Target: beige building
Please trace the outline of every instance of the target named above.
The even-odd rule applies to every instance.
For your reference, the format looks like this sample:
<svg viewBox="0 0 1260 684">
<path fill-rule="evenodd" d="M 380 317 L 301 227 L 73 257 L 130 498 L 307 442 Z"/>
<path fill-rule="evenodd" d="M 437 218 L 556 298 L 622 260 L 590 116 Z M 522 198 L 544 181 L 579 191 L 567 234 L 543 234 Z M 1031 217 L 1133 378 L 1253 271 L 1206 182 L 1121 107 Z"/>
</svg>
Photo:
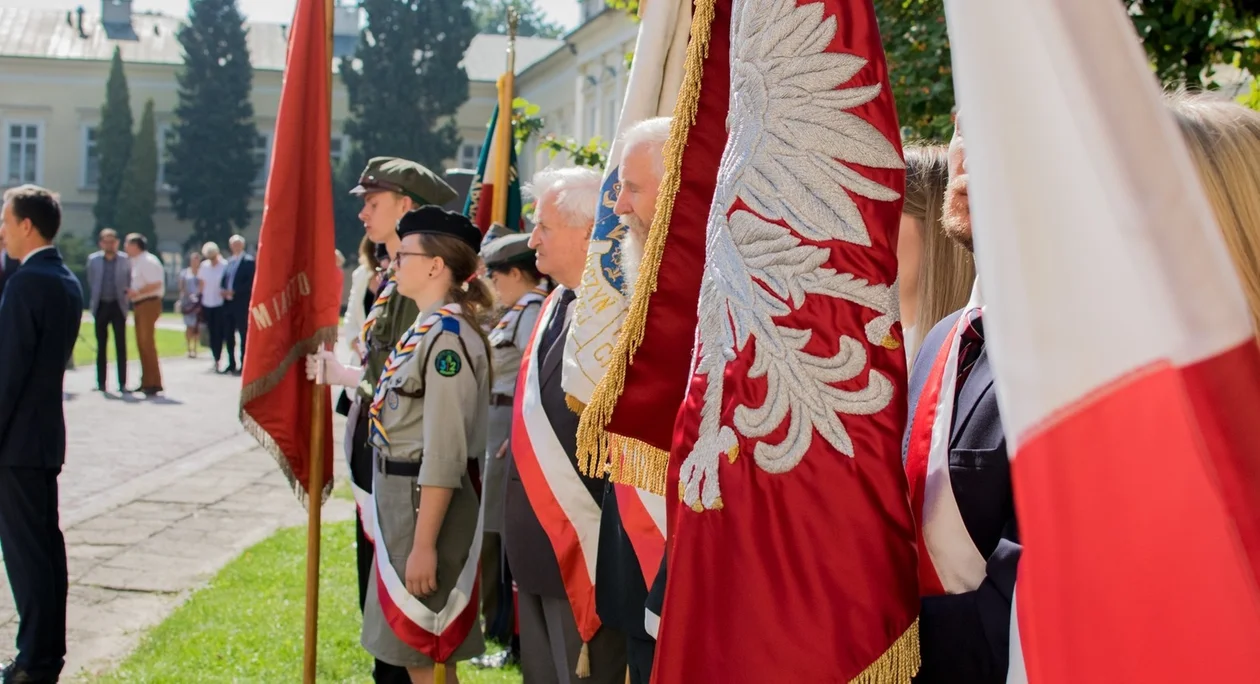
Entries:
<svg viewBox="0 0 1260 684">
<path fill-rule="evenodd" d="M 164 159 L 163 142 L 173 123 L 182 56 L 176 33 L 184 18 L 132 12 L 130 0 L 101 0 L 101 4 L 84 12 L 0 7 L 0 189 L 31 181 L 62 193 L 66 232 L 86 236 L 92 230 L 98 168 L 94 139 L 114 47 L 122 50 L 136 123 L 148 98 L 155 101 L 160 159 Z M 638 27 L 621 12 L 606 9 L 602 0 L 584 0 L 582 25 L 560 40 L 521 38 L 517 46 L 518 94 L 541 106 L 549 132 L 582 139 L 613 135 L 627 78 L 624 55 L 632 50 Z M 257 156 L 265 162 L 255 182 L 259 191 L 251 206 L 253 224 L 245 233 L 252 238 L 257 234 L 284 67 L 287 25 L 252 23 L 248 27 L 248 44 L 255 72 L 252 96 L 258 130 Z M 470 98 L 456 115 L 465 142 L 447 167 L 475 168 L 487 124 L 496 101 L 496 80 L 505 68 L 506 37 L 478 35 L 466 53 L 465 64 L 470 80 Z M 160 167 L 158 203 L 155 219 L 160 251 L 173 270 L 183 262 L 180 253 L 191 226 L 175 217 Z M 335 55 L 342 56 L 353 52 L 359 25 L 358 9 L 339 9 L 335 25 Z M 339 78 L 334 80 L 332 155 L 336 160 L 349 143 L 340 133 L 347 113 L 347 96 Z M 548 163 L 566 163 L 535 152 L 535 141 L 520 161 L 523 176 Z"/>
</svg>

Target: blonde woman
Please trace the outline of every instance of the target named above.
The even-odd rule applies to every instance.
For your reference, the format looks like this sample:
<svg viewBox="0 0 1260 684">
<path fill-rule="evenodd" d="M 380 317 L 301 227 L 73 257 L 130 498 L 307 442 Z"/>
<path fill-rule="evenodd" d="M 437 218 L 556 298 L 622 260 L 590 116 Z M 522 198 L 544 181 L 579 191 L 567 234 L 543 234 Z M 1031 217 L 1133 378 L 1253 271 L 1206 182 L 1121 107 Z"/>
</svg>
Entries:
<svg viewBox="0 0 1260 684">
<path fill-rule="evenodd" d="M 202 257 L 199 252 L 194 251 L 189 254 L 188 266 L 181 272 L 179 282 L 179 305 L 185 327 L 186 355 L 190 358 L 196 358 L 200 339 L 200 326 L 202 314 L 201 292 L 203 287 L 199 273 Z"/>
<path fill-rule="evenodd" d="M 1207 95 L 1179 92 L 1169 96 L 1170 107 L 1190 149 L 1250 307 L 1254 326 L 1260 331 L 1260 114 L 1231 101 Z"/>
<path fill-rule="evenodd" d="M 941 228 L 941 218 L 945 189 L 948 182 L 947 148 L 943 146 L 912 146 L 906 146 L 904 153 L 907 169 L 906 188 L 897 249 L 899 264 L 898 280 L 901 315 L 908 361 L 912 363 L 923 338 L 934 325 L 949 314 L 962 308 L 968 300 L 975 276 L 974 264 L 971 256 L 964 248 L 945 236 Z"/>
</svg>

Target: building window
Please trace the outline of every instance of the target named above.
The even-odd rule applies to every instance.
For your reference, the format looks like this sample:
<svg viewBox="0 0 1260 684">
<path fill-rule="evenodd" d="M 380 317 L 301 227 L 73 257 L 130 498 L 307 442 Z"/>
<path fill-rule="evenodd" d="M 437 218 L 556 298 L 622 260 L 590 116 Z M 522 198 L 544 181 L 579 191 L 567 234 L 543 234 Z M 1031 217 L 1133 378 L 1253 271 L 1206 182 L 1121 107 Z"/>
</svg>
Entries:
<svg viewBox="0 0 1260 684">
<path fill-rule="evenodd" d="M 159 191 L 170 191 L 170 187 L 167 178 L 167 166 L 170 160 L 175 140 L 175 129 L 173 124 L 165 123 L 158 126 L 158 171 L 157 178 Z"/>
<path fill-rule="evenodd" d="M 29 183 L 39 184 L 41 174 L 40 163 L 42 140 L 42 123 L 10 121 L 6 124 L 5 184 L 13 186 Z"/>
<path fill-rule="evenodd" d="M 612 139 L 617 133 L 617 129 L 619 110 L 617 104 L 617 98 L 615 94 L 608 99 L 606 106 L 607 112 L 606 114 L 607 118 L 607 138 Z"/>
<path fill-rule="evenodd" d="M 598 135 L 597 127 L 598 117 L 598 112 L 593 99 L 588 101 L 589 105 L 586 112 L 586 129 L 582 134 L 582 138 L 590 138 Z"/>
<path fill-rule="evenodd" d="M 331 164 L 334 169 L 338 166 L 344 156 L 346 145 L 346 138 L 343 136 L 334 136 L 330 142 L 330 160 Z"/>
<path fill-rule="evenodd" d="M 97 145 L 97 126 L 83 125 L 83 174 L 81 180 L 82 188 L 94 188 L 99 184 L 100 163 Z"/>
<path fill-rule="evenodd" d="M 466 142 L 461 145 L 458 163 L 458 169 L 474 170 L 478 168 L 483 145 L 480 143 L 474 143 Z"/>
<path fill-rule="evenodd" d="M 256 137 L 255 146 L 253 152 L 255 160 L 260 164 L 254 183 L 255 187 L 265 187 L 267 181 L 271 156 L 272 133 L 268 132 L 259 132 Z"/>
</svg>

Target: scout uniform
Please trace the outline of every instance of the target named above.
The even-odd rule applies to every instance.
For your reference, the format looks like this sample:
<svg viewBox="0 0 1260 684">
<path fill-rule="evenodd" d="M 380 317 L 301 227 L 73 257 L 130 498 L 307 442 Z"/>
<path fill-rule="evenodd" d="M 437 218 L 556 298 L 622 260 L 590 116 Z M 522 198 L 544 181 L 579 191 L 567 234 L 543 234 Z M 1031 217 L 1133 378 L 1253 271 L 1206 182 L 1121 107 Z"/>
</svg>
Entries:
<svg viewBox="0 0 1260 684">
<path fill-rule="evenodd" d="M 468 457 L 485 452 L 489 403 L 491 366 L 486 342 L 456 304 L 441 301 L 421 313 L 398 340 L 387 361 L 368 410 L 374 458 L 374 540 L 376 551 L 368 593 L 361 643 L 377 659 L 400 667 L 423 668 L 468 659 L 484 652 L 476 589 L 482 535 L 479 499 L 468 470 Z M 436 541 L 438 589 L 428 598 L 413 597 L 405 588 L 406 563 L 412 550 L 422 487 L 450 488 L 454 492 Z M 455 234 L 475 249 L 481 234 L 462 216 L 427 207 L 400 221 L 399 235 L 420 232 Z"/>
<path fill-rule="evenodd" d="M 395 297 L 391 271 L 386 273 L 360 335 L 361 346 L 366 352 L 360 361 L 364 371 L 359 385 L 352 394 L 353 402 L 348 411 L 345 450 L 350 468 L 352 489 L 355 496 L 359 518 L 356 533 L 360 608 L 365 605 L 374 552 L 371 537 L 372 450 L 369 445 L 368 412 L 381 371 L 396 343 L 420 313 L 414 302 L 404 297 Z M 414 162 L 390 157 L 380 157 L 370 160 L 351 194 L 358 195 L 387 191 L 406 195 L 422 205 L 443 204 L 455 196 L 454 190 L 430 170 Z M 410 681 L 405 672 L 377 662 L 374 675 L 377 684 L 405 683 Z"/>
<path fill-rule="evenodd" d="M 506 493 L 506 462 L 496 457 L 499 448 L 509 438 L 512 425 L 512 407 L 522 356 L 532 334 L 547 293 L 541 285 L 512 304 L 489 333 L 493 371 L 493 383 L 490 402 L 489 437 L 482 460 L 483 486 L 482 490 L 486 537 L 482 560 L 482 583 L 484 611 L 488 633 L 505 640 L 511 636 L 510 586 L 506 584 L 501 562 L 501 535 L 503 528 L 503 504 Z M 516 234 L 495 239 L 486 245 L 481 255 L 486 268 L 491 269 L 514 266 L 534 266 L 536 253 L 528 245 L 530 235 Z"/>
</svg>

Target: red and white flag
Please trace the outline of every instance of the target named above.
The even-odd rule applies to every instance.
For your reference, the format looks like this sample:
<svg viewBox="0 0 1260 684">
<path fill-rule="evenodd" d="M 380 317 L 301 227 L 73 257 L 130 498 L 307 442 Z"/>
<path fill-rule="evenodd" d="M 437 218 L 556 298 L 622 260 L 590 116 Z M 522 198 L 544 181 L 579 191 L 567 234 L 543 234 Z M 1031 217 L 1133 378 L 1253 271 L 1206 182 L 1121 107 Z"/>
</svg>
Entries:
<svg viewBox="0 0 1260 684">
<path fill-rule="evenodd" d="M 1242 292 L 1185 144 L 1165 106 L 1122 4 L 1095 0 L 949 0 L 946 4 L 965 144 L 980 286 L 987 302 L 985 325 L 1010 452 L 1023 551 L 1017 589 L 1010 681 L 1060 684 L 1094 682 L 1236 682 L 1257 680 L 1255 649 L 1260 640 L 1260 467 L 1260 355 Z"/>
</svg>

